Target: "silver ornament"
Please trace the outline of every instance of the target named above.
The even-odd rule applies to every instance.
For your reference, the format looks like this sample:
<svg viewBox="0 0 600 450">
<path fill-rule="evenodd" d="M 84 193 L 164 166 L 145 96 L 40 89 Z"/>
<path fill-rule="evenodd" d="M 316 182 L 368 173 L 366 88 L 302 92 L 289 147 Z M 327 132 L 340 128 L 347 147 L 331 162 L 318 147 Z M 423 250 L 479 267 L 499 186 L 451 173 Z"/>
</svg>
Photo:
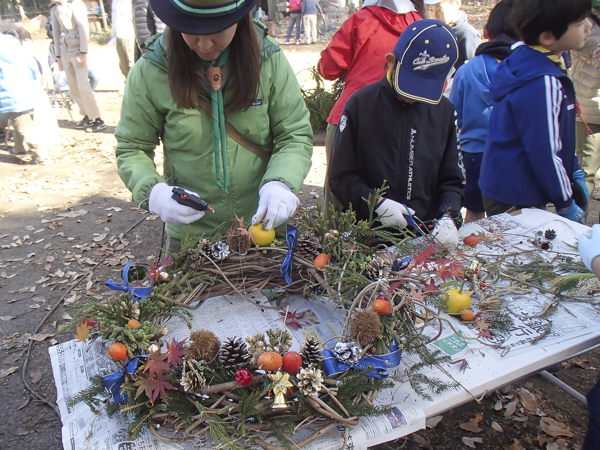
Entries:
<svg viewBox="0 0 600 450">
<path fill-rule="evenodd" d="M 360 360 L 362 352 L 361 348 L 357 344 L 352 341 L 342 343 L 338 342 L 334 347 L 333 352 L 336 357 L 339 361 L 344 363 L 350 365 L 354 364 Z"/>
<path fill-rule="evenodd" d="M 211 251 L 214 258 L 218 260 L 224 260 L 230 253 L 230 249 L 228 245 L 224 242 L 218 242 L 214 244 L 213 244 L 211 248 Z"/>
</svg>

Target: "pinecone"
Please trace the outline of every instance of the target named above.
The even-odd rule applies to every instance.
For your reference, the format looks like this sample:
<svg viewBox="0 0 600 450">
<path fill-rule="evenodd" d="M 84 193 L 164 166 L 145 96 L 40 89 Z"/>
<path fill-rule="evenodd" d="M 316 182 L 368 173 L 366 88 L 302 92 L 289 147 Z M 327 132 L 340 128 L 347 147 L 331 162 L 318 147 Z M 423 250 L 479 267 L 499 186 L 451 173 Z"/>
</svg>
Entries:
<svg viewBox="0 0 600 450">
<path fill-rule="evenodd" d="M 196 360 L 190 359 L 192 360 L 185 360 L 183 365 L 181 381 L 182 386 L 186 392 L 195 393 L 199 393 L 206 385 L 206 380 L 203 374 L 202 366 Z"/>
<path fill-rule="evenodd" d="M 322 247 L 319 240 L 313 233 L 309 231 L 305 231 L 300 234 L 296 247 L 296 251 L 299 257 L 311 261 L 322 252 Z"/>
<path fill-rule="evenodd" d="M 248 364 L 251 357 L 248 351 L 246 343 L 240 338 L 233 337 L 235 338 L 228 338 L 222 345 L 219 355 L 219 362 L 223 367 L 231 369 L 238 369 Z"/>
<path fill-rule="evenodd" d="M 214 244 L 213 244 L 211 248 L 212 255 L 214 259 L 219 260 L 223 260 L 230 254 L 230 250 L 228 245 L 224 242 L 218 242 Z"/>
<path fill-rule="evenodd" d="M 369 279 L 375 281 L 388 278 L 390 274 L 391 270 L 391 266 L 388 262 L 383 259 L 379 257 L 374 257 L 366 266 L 366 274 Z"/>
<path fill-rule="evenodd" d="M 544 235 L 546 239 L 550 240 L 554 240 L 557 236 L 557 234 L 555 230 L 553 229 L 549 229 L 545 231 Z"/>
<path fill-rule="evenodd" d="M 211 253 L 211 246 L 212 246 L 211 242 L 206 239 L 202 239 L 199 241 L 198 248 L 199 249 L 207 255 L 210 255 Z"/>
<path fill-rule="evenodd" d="M 189 267 L 191 271 L 199 271 L 201 267 L 201 264 L 195 261 L 189 264 Z"/>
<path fill-rule="evenodd" d="M 323 351 L 322 347 L 318 341 L 313 338 L 309 338 L 304 344 L 301 350 L 302 355 L 304 363 L 308 366 L 313 364 L 317 364 L 324 359 L 322 352 Z"/>
<path fill-rule="evenodd" d="M 298 380 L 298 386 L 300 391 L 306 396 L 311 395 L 318 395 L 319 392 L 322 386 L 323 379 L 323 375 L 321 370 L 314 367 L 310 367 L 305 369 L 301 369 L 299 373 L 296 376 Z"/>
<path fill-rule="evenodd" d="M 199 260 L 199 256 L 196 248 L 188 248 L 186 253 L 187 255 L 187 260 L 191 263 L 196 262 Z"/>
</svg>

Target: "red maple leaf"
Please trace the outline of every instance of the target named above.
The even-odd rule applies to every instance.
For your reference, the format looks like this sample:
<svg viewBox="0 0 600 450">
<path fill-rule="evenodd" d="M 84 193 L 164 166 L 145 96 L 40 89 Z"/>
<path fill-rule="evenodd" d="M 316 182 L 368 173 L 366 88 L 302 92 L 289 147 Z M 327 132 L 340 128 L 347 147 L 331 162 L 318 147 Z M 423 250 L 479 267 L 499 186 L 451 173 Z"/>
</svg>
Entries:
<svg viewBox="0 0 600 450">
<path fill-rule="evenodd" d="M 172 343 L 167 345 L 168 357 L 167 361 L 168 365 L 172 368 L 176 368 L 183 363 L 183 359 L 184 351 L 183 347 L 185 343 L 186 339 L 178 343 L 177 343 L 173 337 Z"/>
<path fill-rule="evenodd" d="M 163 377 L 165 371 L 169 369 L 169 365 L 163 361 L 170 355 L 167 353 L 161 353 L 158 351 L 151 353 L 145 366 L 144 372 L 148 371 L 151 378 L 156 376 L 159 378 Z"/>
<path fill-rule="evenodd" d="M 149 386 L 146 391 L 148 396 L 151 400 L 153 405 L 159 395 L 162 400 L 168 405 L 165 389 L 175 389 L 169 382 L 159 377 L 159 379 L 153 379 L 149 380 Z"/>
<path fill-rule="evenodd" d="M 150 380 L 145 377 L 141 375 L 140 374 L 138 379 L 134 384 L 134 386 L 138 386 L 137 393 L 136 391 L 135 399 L 137 399 L 144 391 L 146 394 L 150 399 L 151 395 L 149 390 L 151 385 Z"/>
<path fill-rule="evenodd" d="M 448 264 L 444 264 L 437 273 L 437 276 L 444 282 L 446 282 L 446 277 L 450 276 L 455 277 L 461 276 L 464 272 L 464 266 L 459 262 L 453 262 Z"/>
<path fill-rule="evenodd" d="M 466 359 L 463 358 L 452 362 L 452 364 L 460 363 L 459 373 L 462 372 L 466 372 L 466 369 L 470 367 Z"/>
<path fill-rule="evenodd" d="M 287 316 L 285 312 L 279 312 L 280 315 L 285 318 L 285 324 L 294 330 L 302 329 L 303 327 L 301 323 L 296 320 L 297 312 L 297 310 L 296 310 L 292 312 L 287 312 Z"/>
<path fill-rule="evenodd" d="M 434 280 L 430 278 L 429 283 L 424 284 L 424 293 L 435 293 L 439 292 L 439 286 L 435 284 Z"/>
<path fill-rule="evenodd" d="M 488 330 L 484 331 L 480 331 L 478 335 L 478 338 L 486 338 L 490 339 L 494 337 L 493 336 L 490 331 L 486 331 Z"/>
<path fill-rule="evenodd" d="M 433 261 L 431 259 L 432 256 L 440 251 L 437 244 L 431 244 L 429 247 L 423 250 L 415 256 L 413 258 L 413 267 L 417 267 L 425 263 Z"/>
<path fill-rule="evenodd" d="M 423 301 L 423 298 L 424 296 L 421 288 L 419 286 L 418 290 L 414 290 L 416 289 L 411 285 L 411 297 L 416 300 L 420 300 Z"/>
<path fill-rule="evenodd" d="M 385 294 L 389 294 L 394 292 L 397 288 L 403 284 L 405 283 L 403 282 L 394 282 L 396 283 L 392 283 L 389 288 L 386 292 Z"/>
</svg>

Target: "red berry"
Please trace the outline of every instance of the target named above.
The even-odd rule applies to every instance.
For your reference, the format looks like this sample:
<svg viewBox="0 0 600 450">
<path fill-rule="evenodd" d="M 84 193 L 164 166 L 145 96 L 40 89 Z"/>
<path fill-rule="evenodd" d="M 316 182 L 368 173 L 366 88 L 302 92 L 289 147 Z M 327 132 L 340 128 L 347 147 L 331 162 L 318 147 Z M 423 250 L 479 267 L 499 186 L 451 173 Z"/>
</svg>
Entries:
<svg viewBox="0 0 600 450">
<path fill-rule="evenodd" d="M 429 230 L 430 229 L 433 229 L 433 225 L 429 224 L 431 225 L 428 225 Z"/>
<path fill-rule="evenodd" d="M 240 369 L 236 372 L 235 376 L 235 380 L 240 386 L 244 387 L 249 385 L 252 380 L 252 376 L 251 372 L 247 369 Z"/>
</svg>

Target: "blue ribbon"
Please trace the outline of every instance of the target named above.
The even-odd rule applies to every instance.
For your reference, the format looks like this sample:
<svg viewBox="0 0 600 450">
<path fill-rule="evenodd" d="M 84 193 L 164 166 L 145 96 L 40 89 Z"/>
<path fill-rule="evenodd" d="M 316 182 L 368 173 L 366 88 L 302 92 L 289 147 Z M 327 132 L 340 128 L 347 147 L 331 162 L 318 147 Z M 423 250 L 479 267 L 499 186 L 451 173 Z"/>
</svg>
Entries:
<svg viewBox="0 0 600 450">
<path fill-rule="evenodd" d="M 114 403 L 125 402 L 128 398 L 127 393 L 121 394 L 121 387 L 125 381 L 124 373 L 126 372 L 130 374 L 134 373 L 138 365 L 138 358 L 149 356 L 147 355 L 138 355 L 130 360 L 123 368 L 111 374 L 102 377 L 104 387 L 110 390 L 113 396 Z"/>
<path fill-rule="evenodd" d="M 119 284 L 110 279 L 105 283 L 109 289 L 121 291 L 130 293 L 133 297 L 136 302 L 145 297 L 151 295 L 153 287 L 153 282 L 150 287 L 130 287 L 128 280 L 128 273 L 131 267 L 134 266 L 134 263 L 130 262 L 125 265 L 122 274 L 123 284 Z"/>
<path fill-rule="evenodd" d="M 392 271 L 397 272 L 405 269 L 408 267 L 412 260 L 410 256 L 407 256 L 403 258 L 398 260 L 398 259 L 394 260 L 393 264 L 392 265 Z"/>
<path fill-rule="evenodd" d="M 297 227 L 294 226 L 288 223 L 287 225 L 286 238 L 286 242 L 289 250 L 283 263 L 280 269 L 280 274 L 285 274 L 285 280 L 287 284 L 291 284 L 292 280 L 292 256 L 294 251 L 296 247 L 297 235 Z"/>
<path fill-rule="evenodd" d="M 366 375 L 372 378 L 386 379 L 389 375 L 387 371 L 391 368 L 399 366 L 401 359 L 402 350 L 399 346 L 397 340 L 391 345 L 387 347 L 390 353 L 383 355 L 371 355 L 363 357 L 357 362 L 350 365 L 339 361 L 333 351 L 326 349 L 323 350 L 324 359 L 323 364 L 324 370 L 328 377 L 331 377 L 344 372 L 350 369 L 364 370 L 371 369 Z"/>
</svg>

